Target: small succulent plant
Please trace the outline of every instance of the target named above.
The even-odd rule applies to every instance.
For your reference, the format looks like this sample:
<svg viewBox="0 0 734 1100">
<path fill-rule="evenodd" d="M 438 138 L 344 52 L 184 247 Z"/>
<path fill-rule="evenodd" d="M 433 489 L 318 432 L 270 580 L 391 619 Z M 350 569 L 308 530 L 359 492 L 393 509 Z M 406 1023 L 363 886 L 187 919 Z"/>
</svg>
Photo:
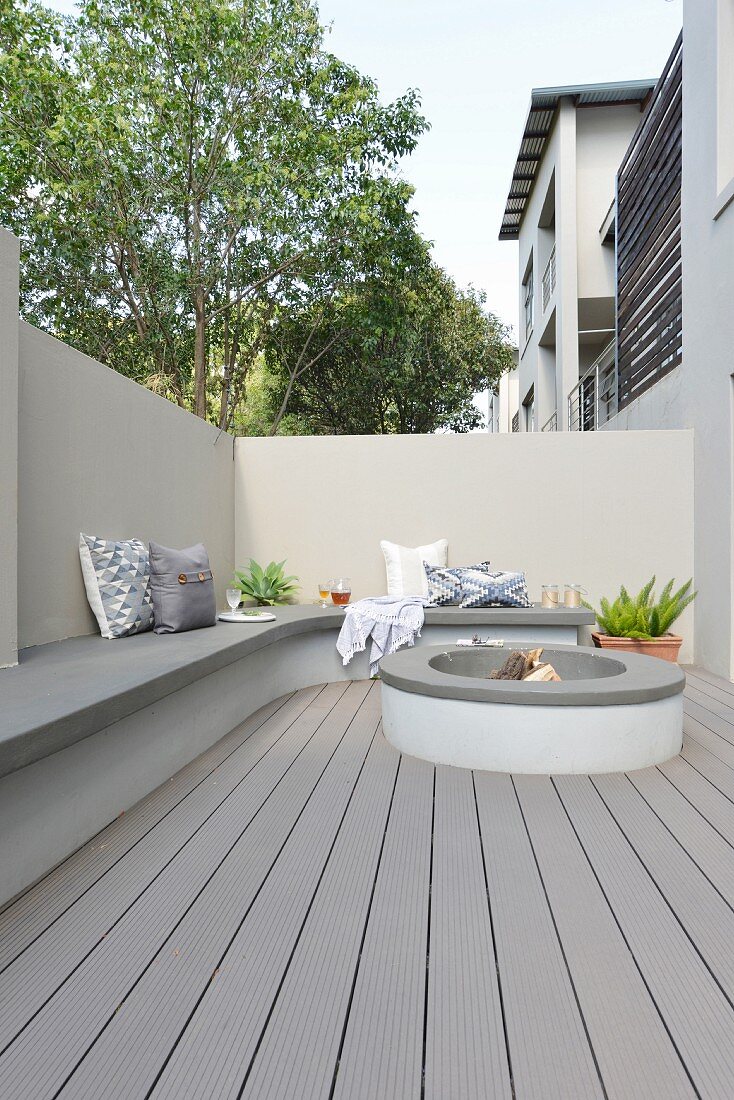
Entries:
<svg viewBox="0 0 734 1100">
<path fill-rule="evenodd" d="M 284 575 L 285 561 L 279 563 L 271 562 L 264 568 L 252 559 L 250 559 L 247 571 L 235 571 L 235 586 L 239 588 L 244 598 L 253 600 L 260 606 L 271 606 L 282 605 L 292 602 L 298 590 L 297 577 Z"/>
</svg>

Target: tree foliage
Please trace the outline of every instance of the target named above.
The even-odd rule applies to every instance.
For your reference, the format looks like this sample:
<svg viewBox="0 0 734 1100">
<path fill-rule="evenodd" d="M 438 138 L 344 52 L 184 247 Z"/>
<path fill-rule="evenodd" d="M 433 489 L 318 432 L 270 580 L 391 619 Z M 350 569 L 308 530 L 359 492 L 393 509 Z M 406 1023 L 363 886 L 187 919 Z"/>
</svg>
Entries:
<svg viewBox="0 0 734 1100">
<path fill-rule="evenodd" d="M 398 159 L 412 150 L 425 126 L 415 91 L 383 106 L 373 83 L 325 51 L 315 3 L 304 0 L 82 0 L 78 18 L 61 19 L 35 0 L 12 0 L 0 7 L 0 217 L 23 241 L 23 311 L 30 321 L 227 428 L 245 397 L 248 374 L 261 355 L 275 318 L 327 311 L 354 286 L 420 246 L 409 208 L 411 189 L 395 172 Z"/>
<path fill-rule="evenodd" d="M 512 363 L 508 332 L 495 316 L 485 311 L 485 296 L 474 290 L 461 291 L 425 254 L 398 270 L 361 282 L 325 305 L 276 316 L 265 349 L 271 379 L 274 431 L 287 409 L 299 429 L 321 434 L 428 433 L 439 430 L 468 431 L 481 425 L 481 415 L 472 398 L 477 391 L 492 388 Z"/>
</svg>

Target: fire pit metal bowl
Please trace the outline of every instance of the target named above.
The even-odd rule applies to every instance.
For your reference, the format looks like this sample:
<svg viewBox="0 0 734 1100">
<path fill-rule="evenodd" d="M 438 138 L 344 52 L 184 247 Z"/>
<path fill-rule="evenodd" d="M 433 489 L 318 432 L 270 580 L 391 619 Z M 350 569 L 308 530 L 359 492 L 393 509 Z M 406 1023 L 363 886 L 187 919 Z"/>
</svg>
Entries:
<svg viewBox="0 0 734 1100">
<path fill-rule="evenodd" d="M 498 649 L 427 646 L 403 650 L 381 661 L 383 726 L 387 740 L 400 751 L 441 764 L 504 772 L 554 774 L 629 771 L 660 763 L 678 754 L 682 743 L 682 693 L 686 678 L 678 666 L 654 657 L 623 653 L 608 656 L 595 649 L 556 645 L 543 651 L 542 660 L 550 662 L 561 677 L 561 682 L 530 682 L 487 679 L 490 670 L 502 666 L 511 648 Z M 512 643 L 511 649 L 531 650 L 534 643 Z"/>
</svg>

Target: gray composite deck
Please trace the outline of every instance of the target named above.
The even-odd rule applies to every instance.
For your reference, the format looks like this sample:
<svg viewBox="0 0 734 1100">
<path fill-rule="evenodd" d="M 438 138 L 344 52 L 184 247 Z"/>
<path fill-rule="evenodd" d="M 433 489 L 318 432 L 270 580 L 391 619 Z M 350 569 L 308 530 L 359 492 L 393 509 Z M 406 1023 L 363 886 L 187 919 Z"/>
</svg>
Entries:
<svg viewBox="0 0 734 1100">
<path fill-rule="evenodd" d="M 0 1094 L 1 1098 L 244 1097 L 262 1100 L 548 1098 L 732 1097 L 734 1076 L 734 685 L 691 669 L 686 690 L 685 744 L 681 756 L 660 767 L 626 775 L 559 777 L 510 776 L 431 766 L 393 751 L 380 732 L 379 684 L 360 682 L 309 688 L 267 706 L 150 795 L 0 913 Z"/>
</svg>

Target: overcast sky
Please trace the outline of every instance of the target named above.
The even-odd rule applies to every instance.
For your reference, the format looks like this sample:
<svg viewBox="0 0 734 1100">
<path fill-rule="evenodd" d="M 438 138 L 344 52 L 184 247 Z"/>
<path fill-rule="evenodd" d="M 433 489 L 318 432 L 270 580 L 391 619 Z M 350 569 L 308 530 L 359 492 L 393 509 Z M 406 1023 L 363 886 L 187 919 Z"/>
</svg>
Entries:
<svg viewBox="0 0 734 1100">
<path fill-rule="evenodd" d="M 517 320 L 517 244 L 497 241 L 497 236 L 532 87 L 656 77 L 660 73 L 682 24 L 682 0 L 434 0 L 319 0 L 323 23 L 332 25 L 327 48 L 377 80 L 384 100 L 393 98 L 409 87 L 419 88 L 431 127 L 414 155 L 404 163 L 404 173 L 416 189 L 414 201 L 422 232 L 434 242 L 434 255 L 460 285 L 470 283 L 487 290 L 489 307 L 515 328 Z M 73 9 L 71 0 L 56 0 L 50 5 L 67 12 Z"/>
</svg>

